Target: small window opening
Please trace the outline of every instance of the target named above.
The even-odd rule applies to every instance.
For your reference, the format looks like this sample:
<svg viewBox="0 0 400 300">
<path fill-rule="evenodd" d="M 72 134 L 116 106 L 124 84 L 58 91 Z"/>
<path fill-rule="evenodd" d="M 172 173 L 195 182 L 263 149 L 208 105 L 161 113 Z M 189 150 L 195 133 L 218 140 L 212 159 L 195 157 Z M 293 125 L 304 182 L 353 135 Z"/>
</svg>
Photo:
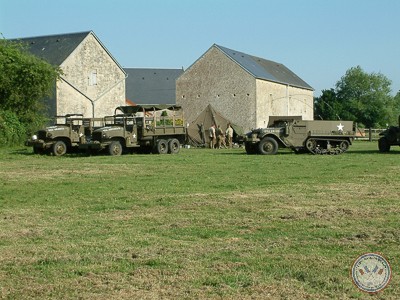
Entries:
<svg viewBox="0 0 400 300">
<path fill-rule="evenodd" d="M 97 72 L 98 71 L 94 70 L 90 73 L 89 78 L 89 86 L 92 86 L 97 85 Z"/>
</svg>

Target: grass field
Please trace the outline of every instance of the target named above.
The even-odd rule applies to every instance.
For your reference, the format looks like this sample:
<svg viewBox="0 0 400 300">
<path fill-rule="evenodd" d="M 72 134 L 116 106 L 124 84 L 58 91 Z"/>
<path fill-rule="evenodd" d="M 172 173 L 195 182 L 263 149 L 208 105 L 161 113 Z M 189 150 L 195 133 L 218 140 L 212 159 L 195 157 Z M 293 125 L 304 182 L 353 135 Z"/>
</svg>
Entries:
<svg viewBox="0 0 400 300">
<path fill-rule="evenodd" d="M 5 299 L 347 299 L 400 299 L 399 259 L 400 255 L 400 183 L 400 149 L 394 148 L 390 154 L 377 153 L 377 143 L 356 142 L 345 155 L 333 156 L 315 156 L 284 151 L 275 156 L 249 156 L 242 150 L 183 149 L 178 155 L 125 155 L 120 157 L 67 155 L 63 157 L 39 156 L 26 148 L 0 149 L 0 298 Z M 372 297 L 360 291 L 352 284 L 350 269 L 356 258 L 366 252 L 381 252 L 391 263 L 393 278 L 385 290 Z"/>
</svg>

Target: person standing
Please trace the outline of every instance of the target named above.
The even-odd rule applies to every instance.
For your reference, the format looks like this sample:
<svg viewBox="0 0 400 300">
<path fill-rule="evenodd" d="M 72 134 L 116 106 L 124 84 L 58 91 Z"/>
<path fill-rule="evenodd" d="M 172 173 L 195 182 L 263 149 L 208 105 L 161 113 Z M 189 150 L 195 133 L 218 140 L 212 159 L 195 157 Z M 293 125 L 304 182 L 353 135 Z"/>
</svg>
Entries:
<svg viewBox="0 0 400 300">
<path fill-rule="evenodd" d="M 222 147 L 222 139 L 224 138 L 222 129 L 221 129 L 220 125 L 218 125 L 216 131 L 217 145 L 217 149 L 223 148 Z"/>
<path fill-rule="evenodd" d="M 233 132 L 233 128 L 232 128 L 230 123 L 229 122 L 225 133 L 225 134 L 227 138 L 228 146 L 230 148 L 232 148 Z"/>
<path fill-rule="evenodd" d="M 216 138 L 216 134 L 215 125 L 213 124 L 209 129 L 210 146 L 211 149 L 214 149 L 215 148 Z"/>
</svg>

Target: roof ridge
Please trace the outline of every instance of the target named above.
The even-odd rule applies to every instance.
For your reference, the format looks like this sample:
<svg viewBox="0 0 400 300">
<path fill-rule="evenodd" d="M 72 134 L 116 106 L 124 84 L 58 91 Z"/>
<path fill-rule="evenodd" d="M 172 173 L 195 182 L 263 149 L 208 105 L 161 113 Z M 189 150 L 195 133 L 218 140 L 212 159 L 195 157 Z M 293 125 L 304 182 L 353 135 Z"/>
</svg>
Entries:
<svg viewBox="0 0 400 300">
<path fill-rule="evenodd" d="M 40 35 L 36 36 L 22 37 L 9 39 L 9 40 L 13 40 L 30 39 L 45 38 L 49 38 L 59 36 L 67 36 L 84 34 L 85 33 L 87 35 L 93 32 L 92 30 L 88 31 L 84 31 L 78 32 L 66 33 L 58 34 Z"/>
</svg>

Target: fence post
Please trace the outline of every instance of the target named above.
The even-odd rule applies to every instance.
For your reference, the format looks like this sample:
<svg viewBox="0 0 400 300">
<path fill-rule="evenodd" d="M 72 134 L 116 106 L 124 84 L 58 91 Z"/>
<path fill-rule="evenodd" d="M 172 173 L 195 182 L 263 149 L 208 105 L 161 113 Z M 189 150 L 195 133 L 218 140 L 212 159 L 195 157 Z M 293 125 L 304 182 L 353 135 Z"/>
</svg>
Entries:
<svg viewBox="0 0 400 300">
<path fill-rule="evenodd" d="M 369 131 L 369 141 L 372 142 L 372 129 L 370 126 Z"/>
</svg>

